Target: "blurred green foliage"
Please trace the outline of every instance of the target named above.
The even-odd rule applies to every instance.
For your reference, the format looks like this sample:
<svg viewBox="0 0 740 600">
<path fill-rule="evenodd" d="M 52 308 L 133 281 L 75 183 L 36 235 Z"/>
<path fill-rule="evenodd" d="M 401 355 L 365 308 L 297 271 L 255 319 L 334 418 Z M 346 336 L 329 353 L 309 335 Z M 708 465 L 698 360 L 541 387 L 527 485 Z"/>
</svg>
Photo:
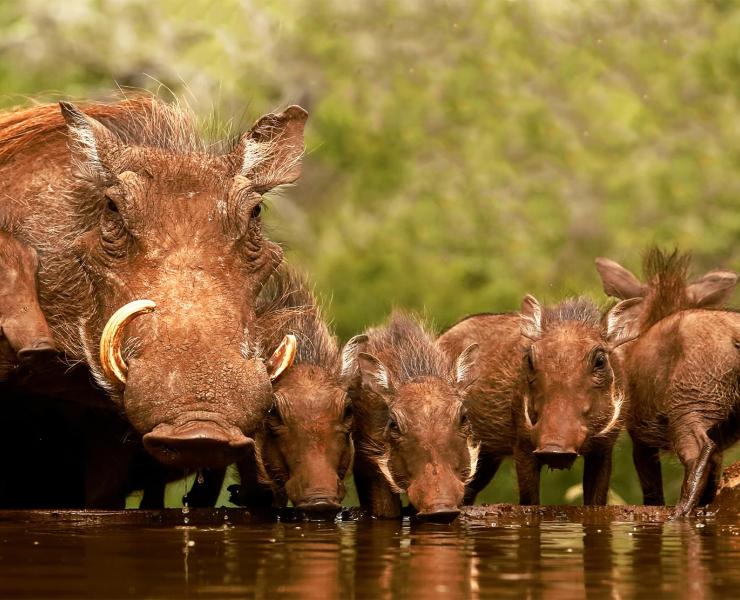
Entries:
<svg viewBox="0 0 740 600">
<path fill-rule="evenodd" d="M 528 1 L 476 0 L 381 1 L 303 0 L 272 1 L 80 0 L 65 2 L 6 0 L 0 4 L 0 105 L 9 106 L 56 94 L 86 98 L 108 97 L 117 84 L 181 96 L 204 116 L 212 112 L 243 126 L 260 114 L 290 103 L 302 103 L 311 113 L 305 174 L 296 188 L 272 196 L 269 222 L 273 237 L 286 244 L 289 260 L 311 273 L 319 290 L 332 299 L 330 311 L 339 334 L 345 338 L 382 319 L 395 304 L 424 312 L 442 327 L 471 312 L 515 310 L 528 291 L 549 302 L 582 292 L 603 300 L 593 265 L 595 256 L 607 255 L 637 270 L 644 247 L 654 243 L 684 248 L 694 253 L 696 273 L 719 266 L 740 271 L 740 6 L 731 0 L 552 0 Z M 612 488 L 626 502 L 640 501 L 627 439 L 619 447 Z M 544 501 L 561 503 L 580 471 L 545 475 Z M 511 469 L 506 467 L 486 494 L 486 500 L 515 500 Z M 676 499 L 680 468 L 668 467 L 669 499 Z"/>
</svg>

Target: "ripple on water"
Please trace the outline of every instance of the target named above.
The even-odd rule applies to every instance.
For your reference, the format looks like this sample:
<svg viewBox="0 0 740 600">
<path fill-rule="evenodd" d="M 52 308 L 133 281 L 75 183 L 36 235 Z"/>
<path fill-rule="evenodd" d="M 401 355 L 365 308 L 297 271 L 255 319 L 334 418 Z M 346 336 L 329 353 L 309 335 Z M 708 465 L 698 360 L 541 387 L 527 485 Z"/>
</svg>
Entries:
<svg viewBox="0 0 740 600">
<path fill-rule="evenodd" d="M 0 597 L 44 596 L 85 598 L 138 596 L 170 598 L 178 595 L 221 598 L 250 596 L 319 598 L 376 597 L 386 594 L 413 598 L 501 596 L 599 597 L 732 596 L 740 587 L 740 520 L 719 522 L 707 519 L 665 523 L 606 523 L 586 524 L 551 521 L 532 523 L 457 522 L 451 525 L 418 524 L 410 521 L 279 522 L 224 526 L 221 516 L 208 526 L 123 526 L 71 524 L 50 520 L 34 522 L 0 522 Z"/>
</svg>

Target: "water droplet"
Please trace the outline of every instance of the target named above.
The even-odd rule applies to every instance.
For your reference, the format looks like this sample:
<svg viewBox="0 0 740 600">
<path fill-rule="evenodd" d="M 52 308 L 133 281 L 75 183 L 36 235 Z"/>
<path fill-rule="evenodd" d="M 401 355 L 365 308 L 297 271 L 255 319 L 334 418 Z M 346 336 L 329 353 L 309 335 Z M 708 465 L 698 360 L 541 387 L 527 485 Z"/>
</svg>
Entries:
<svg viewBox="0 0 740 600">
<path fill-rule="evenodd" d="M 189 519 L 190 518 L 186 517 L 185 516 L 183 520 L 184 524 L 188 524 L 189 523 Z"/>
<path fill-rule="evenodd" d="M 195 545 L 195 541 L 191 540 L 187 542 L 188 547 L 194 547 Z"/>
<path fill-rule="evenodd" d="M 182 514 L 186 515 L 189 514 L 190 510 L 189 506 L 186 504 L 182 509 Z"/>
<path fill-rule="evenodd" d="M 205 481 L 205 479 L 202 471 L 199 470 L 197 476 L 197 482 L 199 485 L 203 485 Z"/>
</svg>

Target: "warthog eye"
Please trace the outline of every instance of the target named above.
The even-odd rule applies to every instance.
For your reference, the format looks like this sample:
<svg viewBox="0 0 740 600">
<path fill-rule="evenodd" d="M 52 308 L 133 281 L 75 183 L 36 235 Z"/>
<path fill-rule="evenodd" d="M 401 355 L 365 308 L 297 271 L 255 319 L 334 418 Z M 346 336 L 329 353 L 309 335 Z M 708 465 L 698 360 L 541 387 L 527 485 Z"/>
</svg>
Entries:
<svg viewBox="0 0 740 600">
<path fill-rule="evenodd" d="M 251 214 L 251 218 L 254 219 L 258 218 L 261 215 L 262 211 L 262 204 L 261 202 L 258 204 L 253 208 L 252 209 Z"/>
<path fill-rule="evenodd" d="M 594 370 L 602 370 L 606 368 L 607 364 L 607 360 L 605 354 L 602 352 L 598 352 L 594 357 L 593 362 L 593 366 Z"/>
<path fill-rule="evenodd" d="M 277 427 L 283 424 L 283 421 L 279 411 L 276 405 L 273 405 L 268 413 L 267 424 L 271 427 Z"/>
<path fill-rule="evenodd" d="M 391 417 L 388 421 L 387 426 L 387 430 L 390 435 L 396 435 L 400 434 L 400 428 L 398 423 L 395 419 Z"/>
<path fill-rule="evenodd" d="M 118 206 L 115 203 L 110 197 L 106 196 L 107 203 L 106 207 L 110 212 L 117 213 L 119 212 Z"/>
<path fill-rule="evenodd" d="M 348 403 L 349 404 L 346 404 L 343 412 L 342 419 L 345 422 L 350 420 L 353 416 L 353 412 L 352 405 Z"/>
<path fill-rule="evenodd" d="M 469 416 L 468 418 L 467 412 L 463 411 L 460 416 L 459 419 L 459 426 L 462 427 L 466 427 L 469 423 Z"/>
</svg>

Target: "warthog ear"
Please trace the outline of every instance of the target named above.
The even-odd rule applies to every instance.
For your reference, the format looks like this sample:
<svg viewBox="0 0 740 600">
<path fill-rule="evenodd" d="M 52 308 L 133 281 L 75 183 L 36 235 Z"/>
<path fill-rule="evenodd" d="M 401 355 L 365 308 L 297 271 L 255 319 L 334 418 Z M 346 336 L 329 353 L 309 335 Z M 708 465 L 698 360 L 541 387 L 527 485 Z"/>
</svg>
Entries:
<svg viewBox="0 0 740 600">
<path fill-rule="evenodd" d="M 479 355 L 479 344 L 473 343 L 464 349 L 457 358 L 455 362 L 455 369 L 454 373 L 455 379 L 455 383 L 463 390 L 473 383 L 477 379 L 478 373 L 475 367 L 475 363 Z"/>
<path fill-rule="evenodd" d="M 609 344 L 609 349 L 612 350 L 624 343 L 634 340 L 639 336 L 639 320 L 643 307 L 643 298 L 631 298 L 620 302 L 613 307 L 608 313 L 606 319 L 606 339 Z"/>
<path fill-rule="evenodd" d="M 617 298 L 624 299 L 629 299 L 637 297 L 643 297 L 647 290 L 647 286 L 640 282 L 634 274 L 614 261 L 602 257 L 595 259 L 596 268 L 601 278 L 604 291 L 607 295 Z"/>
<path fill-rule="evenodd" d="M 694 307 L 720 307 L 725 305 L 729 300 L 737 283 L 738 277 L 736 273 L 725 271 L 714 271 L 706 274 L 696 281 L 687 286 L 687 292 L 689 300 Z"/>
<path fill-rule="evenodd" d="M 117 139 L 113 133 L 101 123 L 95 119 L 86 115 L 73 104 L 66 102 L 59 102 L 61 112 L 68 126 L 69 136 L 69 147 L 74 159 L 80 167 L 86 168 L 98 176 L 105 173 L 109 170 L 106 164 L 112 149 L 117 145 Z"/>
<path fill-rule="evenodd" d="M 541 322 L 542 310 L 540 304 L 534 296 L 528 294 L 523 299 L 520 312 L 521 318 L 520 329 L 523 336 L 534 341 L 539 339 L 542 333 Z"/>
<path fill-rule="evenodd" d="M 304 149 L 304 129 L 308 114 L 303 108 L 294 105 L 287 108 L 284 112 L 277 114 L 269 114 L 261 117 L 249 131 L 243 135 L 235 150 L 240 167 L 237 174 L 247 177 L 258 190 L 266 191 L 276 186 L 293 182 L 300 176 Z"/>
<path fill-rule="evenodd" d="M 292 365 L 296 355 L 297 349 L 297 341 L 295 335 L 289 334 L 284 337 L 281 343 L 267 362 L 266 366 L 271 382 L 276 381 L 283 372 Z"/>
<path fill-rule="evenodd" d="M 393 387 L 390 375 L 385 365 L 373 355 L 361 351 L 357 356 L 363 385 L 368 387 L 378 394 L 383 396 L 393 391 Z"/>
<path fill-rule="evenodd" d="M 361 334 L 353 337 L 346 343 L 342 351 L 341 372 L 341 376 L 342 380 L 352 377 L 356 374 L 358 367 L 358 354 L 360 346 L 368 341 L 367 335 Z"/>
</svg>

